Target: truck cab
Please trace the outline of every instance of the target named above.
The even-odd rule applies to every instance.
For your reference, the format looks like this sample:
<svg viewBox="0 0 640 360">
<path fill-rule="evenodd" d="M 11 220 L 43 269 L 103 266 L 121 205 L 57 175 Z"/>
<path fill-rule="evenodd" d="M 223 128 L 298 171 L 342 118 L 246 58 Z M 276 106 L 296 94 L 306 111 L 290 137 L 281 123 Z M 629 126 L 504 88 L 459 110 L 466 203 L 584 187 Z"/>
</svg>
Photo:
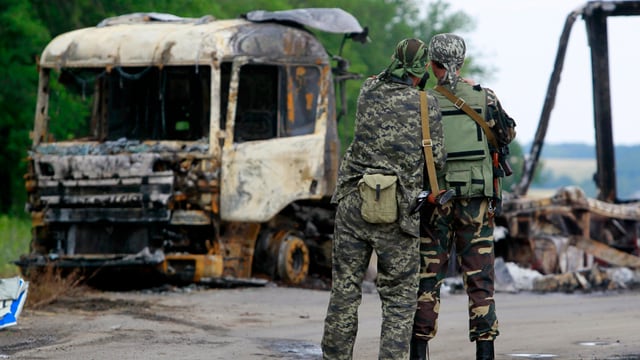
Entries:
<svg viewBox="0 0 640 360">
<path fill-rule="evenodd" d="M 24 271 L 45 266 L 88 269 L 152 269 L 169 278 L 192 282 L 225 282 L 279 279 L 292 284 L 303 282 L 311 267 L 328 267 L 333 207 L 328 203 L 336 184 L 340 146 L 337 131 L 335 86 L 358 76 L 347 72 L 344 59 L 331 56 L 309 28 L 316 28 L 365 42 L 366 32 L 351 15 L 339 9 L 300 9 L 276 12 L 253 11 L 234 19 L 217 20 L 210 16 L 183 18 L 168 14 L 136 13 L 105 19 L 96 26 L 63 33 L 48 44 L 40 56 L 38 96 L 26 184 L 33 229 L 31 251 L 17 262 Z M 341 67 L 331 66 L 336 59 Z"/>
</svg>

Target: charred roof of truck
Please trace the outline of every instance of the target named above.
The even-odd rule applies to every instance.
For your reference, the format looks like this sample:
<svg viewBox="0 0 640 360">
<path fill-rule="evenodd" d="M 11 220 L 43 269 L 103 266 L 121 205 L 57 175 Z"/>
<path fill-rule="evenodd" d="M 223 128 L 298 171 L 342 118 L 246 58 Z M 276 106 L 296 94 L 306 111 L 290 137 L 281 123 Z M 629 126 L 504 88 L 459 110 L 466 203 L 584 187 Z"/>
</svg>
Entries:
<svg viewBox="0 0 640 360">
<path fill-rule="evenodd" d="M 133 13 L 105 19 L 96 26 L 80 29 L 62 34 L 53 39 L 43 51 L 39 65 L 46 68 L 79 67 L 158 66 L 171 65 L 213 64 L 238 56 L 247 56 L 275 61 L 290 61 L 295 58 L 325 63 L 329 61 L 327 51 L 311 32 L 304 27 L 309 27 L 333 33 L 341 33 L 357 41 L 366 41 L 367 28 L 363 29 L 354 17 L 341 9 L 333 8 L 300 9 L 271 12 L 259 10 L 250 12 L 235 19 L 216 19 L 210 15 L 197 18 L 185 18 L 163 13 Z"/>
</svg>

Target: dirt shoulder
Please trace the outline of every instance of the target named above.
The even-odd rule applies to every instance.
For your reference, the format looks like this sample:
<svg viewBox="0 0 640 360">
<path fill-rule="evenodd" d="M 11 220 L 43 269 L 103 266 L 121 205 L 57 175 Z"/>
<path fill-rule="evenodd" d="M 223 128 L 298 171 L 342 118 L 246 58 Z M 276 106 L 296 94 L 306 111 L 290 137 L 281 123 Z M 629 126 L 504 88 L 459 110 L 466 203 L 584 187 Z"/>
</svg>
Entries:
<svg viewBox="0 0 640 360">
<path fill-rule="evenodd" d="M 287 288 L 269 285 L 264 287 L 225 289 L 186 288 L 169 291 L 104 292 L 90 291 L 80 296 L 62 298 L 41 310 L 25 308 L 16 325 L 0 331 L 0 358 L 15 359 L 189 359 L 321 359 L 320 342 L 329 291 Z M 496 359 L 511 359 L 525 355 L 566 359 L 640 359 L 640 340 L 638 334 L 640 291 L 620 291 L 585 294 L 497 293 L 496 297 L 501 333 L 496 344 Z M 443 359 L 473 358 L 474 347 L 467 339 L 466 294 L 443 294 L 439 335 L 430 345 L 432 358 Z M 375 292 L 364 294 L 360 312 L 360 324 L 354 359 L 376 359 L 380 322 L 380 303 Z"/>
</svg>

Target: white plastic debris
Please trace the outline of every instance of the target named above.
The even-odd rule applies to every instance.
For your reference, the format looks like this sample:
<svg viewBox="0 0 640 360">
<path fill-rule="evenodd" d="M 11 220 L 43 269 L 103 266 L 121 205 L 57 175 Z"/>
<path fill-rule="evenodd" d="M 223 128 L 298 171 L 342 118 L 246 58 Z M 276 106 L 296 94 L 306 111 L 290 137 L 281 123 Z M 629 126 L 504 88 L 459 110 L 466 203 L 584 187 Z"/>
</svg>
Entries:
<svg viewBox="0 0 640 360">
<path fill-rule="evenodd" d="M 27 297 L 28 287 L 28 283 L 19 277 L 0 279 L 0 329 L 15 325 L 17 324 L 17 320 L 22 310 Z"/>
<path fill-rule="evenodd" d="M 501 292 L 516 292 L 524 290 L 527 291 L 533 289 L 534 280 L 543 276 L 541 273 L 535 270 L 523 268 L 512 262 L 506 262 L 499 256 L 495 261 L 496 285 L 495 283 L 496 291 Z"/>
</svg>

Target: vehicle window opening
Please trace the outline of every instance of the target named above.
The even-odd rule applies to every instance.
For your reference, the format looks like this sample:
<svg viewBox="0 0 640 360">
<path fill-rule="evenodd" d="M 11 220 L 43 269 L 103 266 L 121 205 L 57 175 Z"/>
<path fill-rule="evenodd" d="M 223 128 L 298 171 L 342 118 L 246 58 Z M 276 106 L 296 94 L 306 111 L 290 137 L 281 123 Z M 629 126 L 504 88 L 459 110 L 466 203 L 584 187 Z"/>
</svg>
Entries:
<svg viewBox="0 0 640 360">
<path fill-rule="evenodd" d="M 107 72 L 103 69 L 62 69 L 57 77 L 53 76 L 50 79 L 50 94 L 48 114 L 51 119 L 49 133 L 53 137 L 49 140 L 94 139 L 98 138 L 98 124 L 90 120 L 97 120 L 92 114 L 96 111 L 96 99 L 95 95 L 106 77 Z"/>
<path fill-rule="evenodd" d="M 302 66 L 294 66 L 286 67 L 286 71 L 282 71 L 283 67 L 271 65 L 262 65 L 248 64 L 241 68 L 234 132 L 234 141 L 239 142 L 268 139 L 278 137 L 296 136 L 313 133 L 315 129 L 315 124 L 320 84 L 320 72 L 316 67 Z M 221 90 L 222 98 L 220 111 L 221 115 L 221 129 L 225 128 L 231 70 L 231 63 L 224 63 L 221 67 Z M 287 84 L 283 88 L 280 84 Z"/>
<path fill-rule="evenodd" d="M 188 67 L 164 67 L 161 71 L 158 67 L 138 68 L 124 68 L 116 67 L 116 71 L 112 71 L 109 76 L 108 87 L 109 108 L 107 140 L 116 140 L 122 138 L 142 140 L 199 140 L 208 134 L 208 124 L 210 96 L 210 67 Z"/>
<path fill-rule="evenodd" d="M 123 68 L 115 67 L 110 73 L 101 68 L 62 69 L 57 79 L 53 78 L 51 82 L 51 95 L 49 113 L 51 120 L 51 134 L 56 138 L 65 140 L 87 138 L 95 140 L 117 140 L 123 138 L 134 140 L 198 140 L 207 136 L 209 128 L 210 81 L 211 77 L 210 68 L 205 66 L 186 66 L 182 67 L 136 67 Z"/>
<path fill-rule="evenodd" d="M 318 69 L 314 67 L 304 66 L 293 66 L 287 68 L 287 75 L 290 80 L 288 92 L 292 101 L 288 102 L 287 117 L 283 127 L 283 133 L 287 136 L 295 136 L 313 133 L 315 127 L 315 123 L 317 107 L 317 101 L 319 93 L 320 83 L 320 73 Z"/>
<path fill-rule="evenodd" d="M 239 91 L 238 98 L 234 131 L 234 140 L 237 142 L 268 139 L 278 137 L 278 119 L 279 69 L 277 66 L 263 65 L 246 65 L 241 68 L 240 73 Z"/>
</svg>

